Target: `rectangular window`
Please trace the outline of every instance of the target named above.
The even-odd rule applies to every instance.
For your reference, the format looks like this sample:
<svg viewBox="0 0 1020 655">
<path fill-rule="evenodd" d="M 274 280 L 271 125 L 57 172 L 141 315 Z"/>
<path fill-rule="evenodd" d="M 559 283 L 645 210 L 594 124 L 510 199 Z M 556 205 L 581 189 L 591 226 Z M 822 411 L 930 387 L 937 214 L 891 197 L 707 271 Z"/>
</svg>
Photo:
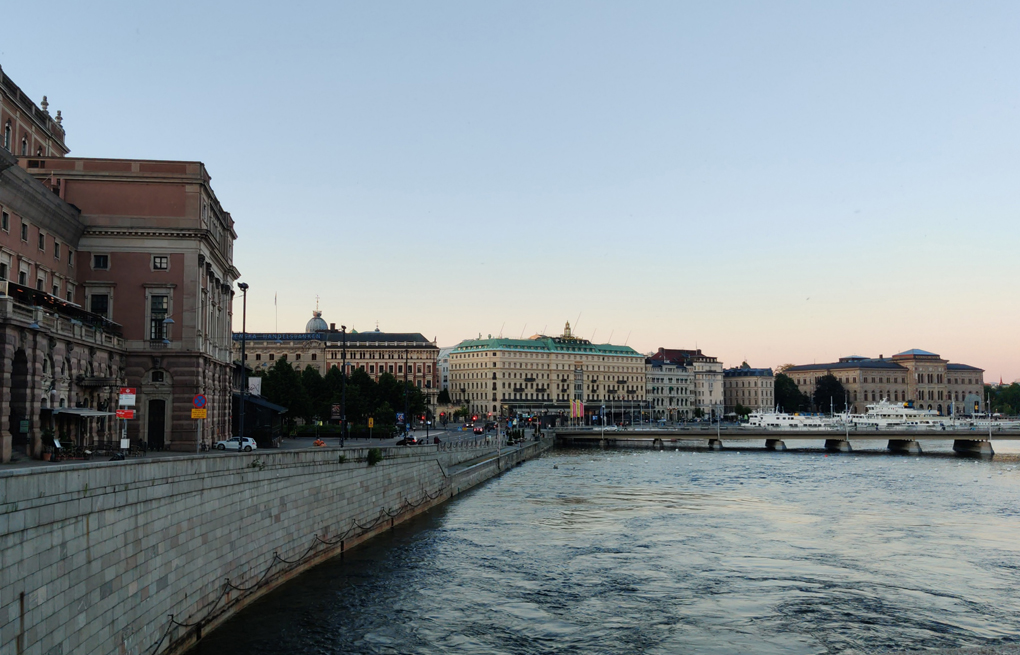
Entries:
<svg viewBox="0 0 1020 655">
<path fill-rule="evenodd" d="M 38 239 L 38 247 L 40 251 L 45 251 L 46 247 L 46 238 L 44 233 L 40 232 Z"/>
<path fill-rule="evenodd" d="M 312 355 L 311 353 L 311 358 L 314 362 L 317 358 L 317 354 L 313 353 Z"/>
<path fill-rule="evenodd" d="M 101 270 L 105 270 L 109 269 L 109 255 L 100 255 L 96 254 L 98 255 L 93 255 L 93 269 Z"/>
<path fill-rule="evenodd" d="M 301 354 L 299 353 L 298 352 L 295 356 L 295 361 L 299 361 L 301 358 Z"/>
<path fill-rule="evenodd" d="M 153 371 L 151 375 L 152 382 L 164 382 L 164 371 Z"/>
<path fill-rule="evenodd" d="M 21 240 L 24 242 L 28 242 L 28 224 L 22 219 L 21 228 Z"/>
<path fill-rule="evenodd" d="M 2 227 L 2 231 L 9 232 L 10 216 L 8 212 L 4 211 L 0 215 L 0 227 Z"/>
<path fill-rule="evenodd" d="M 54 241 L 54 259 L 56 260 L 60 260 L 60 246 L 59 242 Z"/>
<path fill-rule="evenodd" d="M 45 281 L 44 279 L 40 277 L 37 281 L 37 290 L 39 291 L 43 291 L 45 285 Z"/>
<path fill-rule="evenodd" d="M 261 361 L 261 354 L 257 353 L 256 352 L 255 359 L 257 361 Z"/>
<path fill-rule="evenodd" d="M 153 270 L 168 270 L 168 256 L 153 256 L 152 263 L 153 261 Z"/>
<path fill-rule="evenodd" d="M 271 353 L 269 355 L 269 359 L 270 361 L 274 361 L 275 357 L 275 354 Z"/>
<path fill-rule="evenodd" d="M 74 293 L 73 288 L 69 287 L 67 290 L 66 296 L 66 300 L 69 302 L 73 302 Z"/>
<path fill-rule="evenodd" d="M 163 340 L 167 338 L 167 325 L 163 322 L 167 317 L 169 302 L 169 295 L 152 295 L 150 298 L 150 340 L 155 341 Z"/>
<path fill-rule="evenodd" d="M 27 286 L 27 271 L 20 271 L 19 274 L 18 283 L 22 286 Z"/>
<path fill-rule="evenodd" d="M 74 268 L 74 252 L 69 247 L 68 252 L 68 267 L 70 268 Z"/>
<path fill-rule="evenodd" d="M 0 263 L 0 280 L 7 280 L 8 274 L 8 265 L 5 263 Z"/>
<path fill-rule="evenodd" d="M 52 287 L 52 295 L 56 297 L 59 297 L 59 287 L 57 284 L 53 284 Z"/>
<path fill-rule="evenodd" d="M 96 293 L 90 295 L 90 312 L 109 318 L 109 295 L 105 294 L 94 294 Z"/>
</svg>

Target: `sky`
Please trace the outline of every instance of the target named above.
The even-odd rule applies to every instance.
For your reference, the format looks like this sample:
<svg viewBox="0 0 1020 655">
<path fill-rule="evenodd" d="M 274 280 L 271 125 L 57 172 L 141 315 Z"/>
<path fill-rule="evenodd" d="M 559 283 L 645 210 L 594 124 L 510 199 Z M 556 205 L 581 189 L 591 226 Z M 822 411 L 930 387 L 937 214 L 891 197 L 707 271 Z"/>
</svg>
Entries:
<svg viewBox="0 0 1020 655">
<path fill-rule="evenodd" d="M 986 370 L 986 381 L 1020 379 L 1020 74 L 1020 2 L 872 2 L 179 2 L 49 2 L 45 20 L 31 2 L 5 6 L 0 65 L 30 97 L 62 111 L 72 156 L 202 160 L 220 201 L 236 220 L 235 264 L 248 284 L 248 331 L 302 331 L 318 300 L 325 319 L 352 329 L 419 332 L 447 347 L 469 337 L 559 334 L 568 319 L 581 337 L 637 348 L 699 348 L 730 366 L 800 364 L 921 348 Z"/>
</svg>

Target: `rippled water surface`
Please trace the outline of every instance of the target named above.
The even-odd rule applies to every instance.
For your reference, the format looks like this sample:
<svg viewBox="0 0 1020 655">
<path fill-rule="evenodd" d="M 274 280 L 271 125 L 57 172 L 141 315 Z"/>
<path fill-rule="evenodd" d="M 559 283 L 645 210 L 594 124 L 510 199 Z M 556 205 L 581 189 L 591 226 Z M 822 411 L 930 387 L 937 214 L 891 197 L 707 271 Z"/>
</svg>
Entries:
<svg viewBox="0 0 1020 655">
<path fill-rule="evenodd" d="M 863 452 L 825 456 L 821 451 L 771 453 L 755 449 L 717 452 L 559 450 L 519 467 L 347 554 L 310 572 L 259 601 L 207 637 L 194 652 L 199 654 L 358 653 L 806 653 L 867 652 L 1010 643 L 1020 640 L 1020 467 L 1016 448 L 997 442 L 995 460 L 958 459 L 948 452 L 909 457 Z M 923 444 L 930 452 L 948 447 Z"/>
</svg>

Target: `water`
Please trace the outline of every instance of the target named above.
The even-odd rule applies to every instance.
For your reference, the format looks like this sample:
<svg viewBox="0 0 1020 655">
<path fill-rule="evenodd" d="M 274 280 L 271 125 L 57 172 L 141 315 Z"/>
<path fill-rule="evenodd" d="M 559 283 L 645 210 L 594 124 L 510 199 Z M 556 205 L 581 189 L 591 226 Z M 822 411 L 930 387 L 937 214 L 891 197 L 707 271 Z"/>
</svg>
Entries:
<svg viewBox="0 0 1020 655">
<path fill-rule="evenodd" d="M 1020 508 L 1020 459 L 1017 448 L 997 442 L 994 461 L 960 459 L 947 452 L 914 457 L 861 452 L 828 456 L 820 451 L 771 453 L 755 449 L 715 452 L 560 450 L 526 464 L 346 555 L 314 570 L 264 598 L 207 637 L 194 653 L 232 655 L 376 653 L 850 653 L 1005 644 L 1020 642 Z M 924 443 L 926 450 L 949 449 Z"/>
</svg>

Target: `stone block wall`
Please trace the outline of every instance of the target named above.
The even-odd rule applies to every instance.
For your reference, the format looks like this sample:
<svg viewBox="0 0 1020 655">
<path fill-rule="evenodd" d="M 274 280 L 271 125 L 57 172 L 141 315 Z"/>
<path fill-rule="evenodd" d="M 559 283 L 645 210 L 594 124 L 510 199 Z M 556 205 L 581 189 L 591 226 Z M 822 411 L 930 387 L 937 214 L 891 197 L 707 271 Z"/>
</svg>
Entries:
<svg viewBox="0 0 1020 655">
<path fill-rule="evenodd" d="M 184 652 L 198 637 L 265 592 L 293 576 L 505 469 L 515 460 L 506 454 L 501 466 L 468 467 L 463 474 L 450 474 L 451 467 L 484 454 L 484 449 L 441 450 L 434 446 L 383 449 L 384 459 L 372 467 L 367 464 L 368 449 L 354 448 L 175 457 L 0 471 L 0 653 L 46 655 L 85 653 L 121 655 Z"/>
</svg>

